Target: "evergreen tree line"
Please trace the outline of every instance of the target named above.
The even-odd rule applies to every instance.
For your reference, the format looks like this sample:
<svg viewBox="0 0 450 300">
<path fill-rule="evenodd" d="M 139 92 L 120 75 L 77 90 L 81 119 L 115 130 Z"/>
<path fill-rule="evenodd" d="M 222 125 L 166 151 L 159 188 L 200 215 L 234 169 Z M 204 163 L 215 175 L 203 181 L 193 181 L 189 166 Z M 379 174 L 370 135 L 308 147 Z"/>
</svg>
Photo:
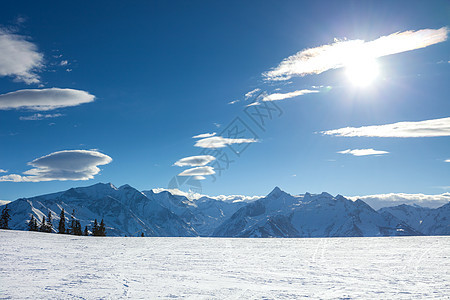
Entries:
<svg viewBox="0 0 450 300">
<path fill-rule="evenodd" d="M 79 220 L 76 220 L 74 216 L 76 211 L 73 211 L 71 215 L 71 219 L 69 223 L 69 226 L 66 230 L 66 220 L 65 213 L 64 209 L 62 209 L 58 226 L 57 233 L 62 234 L 68 234 L 82 236 L 88 236 L 89 234 L 88 226 L 85 226 L 84 231 L 83 231 Z M 28 224 L 28 231 L 35 231 L 46 232 L 50 233 L 53 232 L 52 220 L 52 216 L 50 210 L 46 219 L 44 215 L 40 225 L 38 226 L 36 218 L 32 214 L 30 220 Z M 92 236 L 106 236 L 106 229 L 103 218 L 99 225 L 96 218 L 92 227 Z M 2 221 L 3 219 L 3 213 L 2 215 Z"/>
</svg>

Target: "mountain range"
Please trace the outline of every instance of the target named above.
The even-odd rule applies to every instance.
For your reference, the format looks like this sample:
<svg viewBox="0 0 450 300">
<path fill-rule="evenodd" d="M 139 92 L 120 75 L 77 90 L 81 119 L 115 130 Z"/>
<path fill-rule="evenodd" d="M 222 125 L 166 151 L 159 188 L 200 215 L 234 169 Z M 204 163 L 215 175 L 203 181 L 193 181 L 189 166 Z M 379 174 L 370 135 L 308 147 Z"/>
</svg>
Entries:
<svg viewBox="0 0 450 300">
<path fill-rule="evenodd" d="M 8 204 L 11 217 L 9 228 L 19 230 L 26 230 L 32 214 L 39 221 L 51 211 L 53 228 L 57 228 L 61 211 L 65 209 L 67 226 L 72 217 L 80 221 L 83 229 L 86 225 L 91 230 L 94 219 L 105 221 L 108 236 L 137 236 L 143 234 L 147 236 L 188 237 L 200 236 L 207 237 L 334 237 L 379 236 L 442 235 L 450 235 L 450 203 L 434 209 L 417 206 L 403 205 L 382 208 L 377 211 L 361 200 L 352 201 L 340 195 L 334 196 L 327 193 L 316 194 L 290 195 L 277 187 L 265 197 L 230 196 L 225 198 L 204 196 L 194 197 L 169 190 L 157 189 L 142 192 L 126 184 L 118 188 L 111 184 L 99 183 L 91 186 L 74 188 L 61 192 L 28 198 L 21 198 Z"/>
</svg>

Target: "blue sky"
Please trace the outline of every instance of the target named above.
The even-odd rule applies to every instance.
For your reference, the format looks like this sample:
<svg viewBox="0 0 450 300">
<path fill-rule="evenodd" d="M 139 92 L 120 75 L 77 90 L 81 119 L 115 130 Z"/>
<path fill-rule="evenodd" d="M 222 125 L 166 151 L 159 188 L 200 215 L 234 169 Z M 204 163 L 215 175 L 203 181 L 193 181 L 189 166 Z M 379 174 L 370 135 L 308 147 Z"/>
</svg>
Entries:
<svg viewBox="0 0 450 300">
<path fill-rule="evenodd" d="M 442 194 L 448 191 L 450 184 L 449 104 L 450 47 L 447 39 L 450 22 L 450 3 L 446 1 L 267 1 L 137 1 L 132 4 L 116 1 L 74 2 L 44 1 L 9 1 L 2 3 L 0 14 L 0 80 L 0 170 L 0 199 L 8 200 L 102 182 L 111 182 L 118 186 L 127 183 L 139 189 L 173 186 L 173 177 L 185 171 L 192 176 L 177 177 L 178 182 L 188 179 L 180 189 L 199 188 L 206 194 L 225 194 L 264 195 L 276 185 L 293 194 L 325 191 L 349 196 L 394 193 Z M 201 155 L 200 160 L 179 166 L 174 165 L 179 159 Z M 258 122 L 257 112 L 270 115 L 262 127 Z M 216 132 L 202 142 L 193 136 Z M 351 68 L 356 68 L 356 75 L 348 75 Z M 369 70 L 375 62 L 377 73 Z M 345 54 L 335 54 L 342 46 Z M 205 154 L 213 157 L 205 162 Z"/>
</svg>

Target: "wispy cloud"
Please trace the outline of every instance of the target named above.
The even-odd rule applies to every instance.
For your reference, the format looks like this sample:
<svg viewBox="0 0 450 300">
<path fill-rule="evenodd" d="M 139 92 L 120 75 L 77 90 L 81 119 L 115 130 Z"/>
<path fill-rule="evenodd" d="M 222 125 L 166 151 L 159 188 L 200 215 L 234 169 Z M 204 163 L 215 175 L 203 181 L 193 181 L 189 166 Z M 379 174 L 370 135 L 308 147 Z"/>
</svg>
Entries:
<svg viewBox="0 0 450 300">
<path fill-rule="evenodd" d="M 340 68 L 352 62 L 355 58 L 363 56 L 372 59 L 384 56 L 422 48 L 445 41 L 449 32 L 448 28 L 444 27 L 439 29 L 426 29 L 415 31 L 411 31 L 399 32 L 384 36 L 369 42 L 362 40 L 349 40 L 337 41 L 331 44 L 303 50 L 294 55 L 289 57 L 284 60 L 275 68 L 262 75 L 268 80 L 287 80 L 295 76 L 303 76 L 311 74 L 319 74 L 325 71 L 332 69 Z"/>
<path fill-rule="evenodd" d="M 241 101 L 238 99 L 236 100 L 234 100 L 227 103 L 231 105 L 239 102 Z"/>
<path fill-rule="evenodd" d="M 6 173 L 9 171 L 2 169 L 0 169 L 0 173 Z"/>
<path fill-rule="evenodd" d="M 196 176 L 193 176 L 193 179 L 196 180 L 204 180 L 207 178 L 203 176 L 198 176 L 200 175 Z"/>
<path fill-rule="evenodd" d="M 50 118 L 54 118 L 63 116 L 64 115 L 59 113 L 53 114 L 43 114 L 38 113 L 28 116 L 20 116 L 19 119 L 21 120 L 30 121 L 41 120 Z"/>
<path fill-rule="evenodd" d="M 450 117 L 445 118 L 413 122 L 401 122 L 389 124 L 358 127 L 349 127 L 332 130 L 324 131 L 321 132 L 322 134 L 329 135 L 349 137 L 399 137 L 403 138 L 412 137 L 435 137 L 450 136 Z"/>
<path fill-rule="evenodd" d="M 206 138 L 196 141 L 196 142 L 194 146 L 204 148 L 222 148 L 232 144 L 251 143 L 258 142 L 258 140 L 254 139 L 240 138 L 236 139 L 230 138 L 226 138 L 219 136 L 215 136 L 213 137 Z"/>
<path fill-rule="evenodd" d="M 184 171 L 177 175 L 179 176 L 199 176 L 210 175 L 215 174 L 214 168 L 210 166 L 204 166 L 202 167 L 197 167 L 185 170 L 186 171 Z"/>
<path fill-rule="evenodd" d="M 27 109 L 41 111 L 45 111 L 65 107 L 75 106 L 94 101 L 95 97 L 87 92 L 86 91 L 71 89 L 50 88 L 46 89 L 30 89 L 20 90 L 0 95 L 0 110 L 17 109 Z"/>
<path fill-rule="evenodd" d="M 450 159 L 446 159 L 445 162 L 450 163 Z"/>
<path fill-rule="evenodd" d="M 35 44 L 27 40 L 25 36 L 15 34 L 5 29 L 0 28 L 0 76 L 12 76 L 17 81 L 21 81 L 27 84 L 32 84 L 41 82 L 37 73 L 43 66 L 43 54 L 39 53 Z"/>
<path fill-rule="evenodd" d="M 320 91 L 316 90 L 302 89 L 304 90 L 299 90 L 291 92 L 285 93 L 276 93 L 270 94 L 266 96 L 261 98 L 261 101 L 276 101 L 283 100 L 296 97 L 299 96 L 312 93 L 317 93 Z"/>
<path fill-rule="evenodd" d="M 245 98 L 246 100 L 250 98 L 260 91 L 262 90 L 259 88 L 257 88 L 253 90 L 248 92 L 245 94 Z"/>
<path fill-rule="evenodd" d="M 336 152 L 342 154 L 350 154 L 356 156 L 361 156 L 376 155 L 380 155 L 390 153 L 386 151 L 376 150 L 369 148 L 371 149 L 349 149 L 341 151 Z"/>
<path fill-rule="evenodd" d="M 183 158 L 174 163 L 175 166 L 183 167 L 186 166 L 204 166 L 210 162 L 216 159 L 214 156 L 208 155 L 201 155 L 197 156 L 192 156 Z"/>
<path fill-rule="evenodd" d="M 212 132 L 214 133 L 206 133 L 193 136 L 192 138 L 204 138 L 211 137 L 216 135 L 216 132 Z"/>
<path fill-rule="evenodd" d="M 447 193 L 435 195 L 416 194 L 394 193 L 387 194 L 382 194 L 362 196 L 346 197 L 354 201 L 358 199 L 362 200 L 368 204 L 373 208 L 377 210 L 383 207 L 388 207 L 395 206 L 403 204 L 414 205 L 419 205 L 425 207 L 436 208 L 446 204 L 450 201 L 450 193 Z"/>
<path fill-rule="evenodd" d="M 67 150 L 55 152 L 50 154 L 36 159 L 27 164 L 34 168 L 24 172 L 23 175 L 15 174 L 0 176 L 0 181 L 23 182 L 35 182 L 59 180 L 61 181 L 68 180 L 86 180 L 91 179 L 100 172 L 99 165 L 104 165 L 109 164 L 112 160 L 112 158 L 95 150 Z"/>
</svg>

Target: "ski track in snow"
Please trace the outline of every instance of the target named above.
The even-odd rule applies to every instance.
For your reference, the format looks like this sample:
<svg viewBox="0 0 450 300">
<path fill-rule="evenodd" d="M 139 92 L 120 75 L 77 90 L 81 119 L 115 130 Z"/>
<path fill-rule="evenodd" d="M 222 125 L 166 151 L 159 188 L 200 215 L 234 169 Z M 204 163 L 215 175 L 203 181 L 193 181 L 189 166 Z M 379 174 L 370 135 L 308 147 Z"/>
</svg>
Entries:
<svg viewBox="0 0 450 300">
<path fill-rule="evenodd" d="M 111 237 L 101 238 L 0 230 L 0 299 L 126 299 L 184 298 L 203 299 L 296 299 L 304 297 L 316 299 L 376 299 L 447 298 L 450 293 L 450 237 L 317 238 L 283 239 L 175 238 L 131 238 Z"/>
</svg>

